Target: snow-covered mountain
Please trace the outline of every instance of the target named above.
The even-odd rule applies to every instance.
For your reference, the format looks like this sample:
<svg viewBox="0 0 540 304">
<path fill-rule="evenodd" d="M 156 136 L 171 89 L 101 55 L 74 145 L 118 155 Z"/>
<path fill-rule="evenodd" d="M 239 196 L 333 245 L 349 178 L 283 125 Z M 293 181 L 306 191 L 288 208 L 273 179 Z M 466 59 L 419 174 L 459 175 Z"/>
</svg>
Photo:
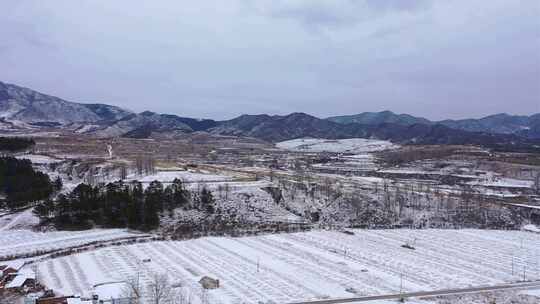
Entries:
<svg viewBox="0 0 540 304">
<path fill-rule="evenodd" d="M 11 84 L 0 82 L 0 128 L 7 129 L 14 127 L 57 127 L 70 130 L 79 133 L 90 133 L 100 137 L 114 137 L 118 136 L 141 137 L 147 137 L 156 132 L 189 132 L 215 126 L 215 122 L 211 120 L 198 120 L 179 117 L 174 115 L 158 114 L 147 111 L 138 114 L 118 107 L 104 104 L 88 104 L 71 102 L 26 88 Z"/>
<path fill-rule="evenodd" d="M 66 126 L 70 124 L 102 124 L 121 119 L 133 113 L 118 107 L 102 104 L 86 104 L 70 102 L 56 97 L 40 93 L 30 89 L 6 83 L 0 82 L 0 118 L 5 121 L 36 126 Z"/>
<path fill-rule="evenodd" d="M 538 114 L 527 117 L 518 117 L 506 115 L 496 115 L 473 121 L 469 120 L 434 122 L 408 115 L 397 115 L 389 111 L 348 117 L 343 120 L 338 118 L 323 119 L 303 113 L 294 113 L 287 115 L 243 115 L 227 121 L 202 120 L 146 111 L 138 114 L 121 108 L 104 104 L 85 104 L 71 102 L 18 86 L 0 82 L 0 129 L 33 127 L 58 128 L 79 133 L 91 134 L 100 137 L 128 137 L 137 138 L 160 137 L 170 138 L 183 137 L 188 133 L 202 131 L 218 136 L 222 135 L 252 137 L 272 142 L 277 142 L 291 139 L 309 137 L 333 139 L 354 138 L 371 138 L 389 140 L 395 143 L 434 144 L 472 144 L 498 147 L 502 146 L 527 147 L 540 145 L 540 127 Z"/>
</svg>

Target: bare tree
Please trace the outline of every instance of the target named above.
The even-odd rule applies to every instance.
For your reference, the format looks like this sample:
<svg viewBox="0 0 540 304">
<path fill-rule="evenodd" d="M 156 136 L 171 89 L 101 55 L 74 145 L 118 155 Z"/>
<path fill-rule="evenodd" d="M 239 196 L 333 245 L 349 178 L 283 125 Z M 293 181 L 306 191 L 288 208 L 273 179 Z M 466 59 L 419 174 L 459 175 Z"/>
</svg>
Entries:
<svg viewBox="0 0 540 304">
<path fill-rule="evenodd" d="M 87 184 L 93 186 L 97 184 L 95 173 L 96 174 L 95 170 L 96 171 L 94 167 L 89 167 L 88 171 L 86 173 L 85 177 L 84 177 L 86 185 Z"/>
<path fill-rule="evenodd" d="M 333 192 L 332 185 L 332 181 L 330 178 L 326 177 L 323 181 L 323 185 L 322 186 L 324 194 L 328 199 L 330 198 Z"/>
<path fill-rule="evenodd" d="M 178 288 L 174 288 L 172 289 L 169 303 L 172 304 L 191 304 L 192 302 L 192 295 L 189 290 L 180 287 Z"/>
<path fill-rule="evenodd" d="M 140 284 L 140 280 L 139 279 L 140 275 L 138 272 L 137 275 L 128 279 L 125 283 L 126 283 L 121 292 L 121 293 L 123 297 L 132 299 L 132 303 L 134 304 L 138 304 L 141 297 L 142 291 Z"/>
<path fill-rule="evenodd" d="M 355 217 L 358 218 L 360 214 L 365 208 L 363 200 L 355 193 L 351 195 L 349 199 L 349 202 L 355 213 Z"/>
<path fill-rule="evenodd" d="M 275 177 L 275 173 L 273 169 L 271 168 L 270 167 L 269 175 L 270 181 L 273 182 Z"/>
<path fill-rule="evenodd" d="M 125 180 L 126 179 L 128 174 L 127 171 L 127 166 L 125 164 L 121 164 L 120 167 L 120 178 L 121 180 Z"/>
<path fill-rule="evenodd" d="M 537 172 L 535 179 L 534 186 L 534 188 L 537 194 L 540 194 L 540 172 Z"/>
<path fill-rule="evenodd" d="M 223 193 L 224 189 L 222 184 L 218 184 L 217 191 L 218 191 L 218 195 L 220 199 L 223 199 Z"/>
<path fill-rule="evenodd" d="M 231 189 L 230 191 L 230 187 L 228 183 L 225 183 L 224 188 L 225 195 L 225 199 L 228 200 L 229 196 Z"/>
<path fill-rule="evenodd" d="M 150 276 L 150 283 L 148 286 L 148 291 L 151 304 L 169 304 L 173 300 L 175 292 L 174 292 L 172 287 L 169 281 L 167 274 L 163 273 L 152 273 Z"/>
<path fill-rule="evenodd" d="M 136 158 L 136 165 L 137 175 L 139 175 L 139 176 L 143 174 L 143 160 L 142 156 L 140 156 Z"/>
<path fill-rule="evenodd" d="M 200 297 L 201 301 L 201 304 L 209 304 L 208 294 L 208 290 L 204 288 L 201 288 L 201 293 Z"/>
<path fill-rule="evenodd" d="M 149 175 L 154 174 L 156 170 L 155 169 L 155 161 L 153 157 L 151 156 L 143 156 L 141 155 L 136 158 L 136 162 L 137 174 L 140 175 L 144 175 L 142 174 Z"/>
</svg>

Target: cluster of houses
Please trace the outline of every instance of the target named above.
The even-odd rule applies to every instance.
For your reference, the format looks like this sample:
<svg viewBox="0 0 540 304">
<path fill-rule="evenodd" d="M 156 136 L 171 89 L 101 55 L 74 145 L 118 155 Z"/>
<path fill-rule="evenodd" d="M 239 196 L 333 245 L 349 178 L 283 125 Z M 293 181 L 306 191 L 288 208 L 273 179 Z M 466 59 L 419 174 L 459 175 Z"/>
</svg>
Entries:
<svg viewBox="0 0 540 304">
<path fill-rule="evenodd" d="M 50 291 L 45 291 L 43 286 L 38 283 L 36 279 L 36 275 L 34 271 L 24 268 L 24 261 L 16 260 L 12 261 L 0 262 L 0 297 L 4 294 L 19 294 L 22 298 L 24 295 L 24 304 L 130 304 L 135 303 L 134 299 L 122 295 L 122 291 L 125 290 L 125 283 L 121 282 L 112 282 L 95 285 L 91 293 L 90 298 L 84 298 L 77 296 L 55 296 L 54 292 Z"/>
<path fill-rule="evenodd" d="M 91 293 L 85 297 L 75 296 L 55 296 L 54 292 L 50 290 L 46 291 L 44 287 L 37 281 L 35 272 L 24 267 L 24 261 L 8 261 L 6 262 L 0 262 L 0 297 L 3 293 L 18 294 L 24 298 L 24 304 L 128 304 L 137 303 L 136 298 L 126 297 L 124 292 L 128 287 L 125 282 L 108 282 L 94 285 Z M 200 279 L 199 283 L 203 289 L 215 289 L 220 287 L 220 281 L 216 279 L 205 276 Z"/>
<path fill-rule="evenodd" d="M 26 296 L 24 304 L 130 304 L 137 303 L 135 298 L 125 296 L 123 292 L 127 286 L 125 282 L 109 282 L 95 285 L 89 297 L 73 296 L 62 296 L 58 297 L 54 296 L 38 296 L 34 294 L 30 294 Z"/>
<path fill-rule="evenodd" d="M 14 261 L 0 262 L 0 290 L 4 291 L 21 292 L 29 292 L 34 289 L 39 288 L 36 284 L 36 275 L 32 270 L 26 269 L 23 270 L 24 262 L 19 260 Z"/>
</svg>

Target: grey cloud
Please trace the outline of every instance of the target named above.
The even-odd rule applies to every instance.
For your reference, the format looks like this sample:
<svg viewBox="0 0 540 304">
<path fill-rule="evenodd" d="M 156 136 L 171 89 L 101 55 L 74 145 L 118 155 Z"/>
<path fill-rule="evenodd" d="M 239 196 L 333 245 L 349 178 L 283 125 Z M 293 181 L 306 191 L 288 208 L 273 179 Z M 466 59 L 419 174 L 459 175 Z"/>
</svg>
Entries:
<svg viewBox="0 0 540 304">
<path fill-rule="evenodd" d="M 330 1 L 324 0 L 303 0 L 297 1 L 275 0 L 260 0 L 256 1 L 246 0 L 243 4 L 260 14 L 279 19 L 288 19 L 297 21 L 309 27 L 334 27 L 349 26 L 375 18 L 382 14 L 394 11 L 401 11 L 405 10 L 410 11 L 427 7 L 427 2 L 422 0 L 399 1 L 387 0 L 334 0 Z"/>
<path fill-rule="evenodd" d="M 455 1 L 327 0 L 283 1 L 258 0 L 206 1 L 196 2 L 169 0 L 156 1 L 100 0 L 89 1 L 49 0 L 2 1 L 0 11 L 7 12 L 0 20 L 0 80 L 22 85 L 75 101 L 112 103 L 138 111 L 149 110 L 196 117 L 229 118 L 244 113 L 282 114 L 293 111 L 301 111 L 323 116 L 390 109 L 436 119 L 487 115 L 495 112 L 528 113 L 540 111 L 540 2 L 530 1 L 482 0 Z"/>
</svg>

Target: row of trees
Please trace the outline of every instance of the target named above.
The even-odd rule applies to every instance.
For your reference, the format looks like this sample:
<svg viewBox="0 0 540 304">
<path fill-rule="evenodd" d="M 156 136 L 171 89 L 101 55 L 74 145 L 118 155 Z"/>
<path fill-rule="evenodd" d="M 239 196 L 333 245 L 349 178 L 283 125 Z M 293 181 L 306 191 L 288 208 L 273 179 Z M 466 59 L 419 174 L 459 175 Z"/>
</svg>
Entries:
<svg viewBox="0 0 540 304">
<path fill-rule="evenodd" d="M 175 208 L 182 208 L 186 209 L 195 208 L 208 213 L 214 213 L 214 200 L 210 191 L 203 187 L 200 192 L 192 193 L 186 189 L 181 180 L 175 179 L 172 184 L 165 187 L 158 181 L 152 181 L 145 190 L 140 182 L 134 182 L 127 184 L 120 181 L 103 185 L 92 186 L 87 184 L 80 184 L 67 195 L 62 194 L 57 197 L 56 201 L 48 200 L 40 204 L 35 208 L 35 212 L 40 218 L 43 223 L 53 223 L 56 227 L 64 229 L 86 229 L 95 226 L 114 228 L 129 228 L 143 230 L 149 230 L 157 228 L 160 223 L 160 216 L 166 214 L 173 215 Z"/>
<path fill-rule="evenodd" d="M 51 182 L 47 174 L 34 170 L 30 161 L 26 159 L 18 159 L 11 157 L 0 157 L 0 191 L 5 197 L 4 206 L 10 209 L 17 209 L 48 198 L 56 190 L 62 187 L 61 182 Z"/>
<path fill-rule="evenodd" d="M 27 138 L 11 137 L 0 137 L 0 151 L 3 152 L 16 152 L 26 150 L 34 146 L 35 144 L 34 140 L 32 139 Z"/>
<path fill-rule="evenodd" d="M 284 179 L 280 177 L 277 181 L 278 187 L 270 192 L 276 202 L 292 212 L 301 211 L 293 201 L 303 201 L 314 206 L 303 211 L 313 222 L 365 226 L 382 226 L 449 227 L 513 228 L 518 227 L 522 219 L 520 214 L 511 208 L 495 203 L 483 194 L 475 192 L 470 186 L 463 185 L 460 193 L 448 193 L 436 186 L 410 183 L 406 184 L 395 183 L 385 179 L 368 191 L 360 185 L 353 182 L 345 184 L 330 178 L 314 181 L 307 176 L 297 175 Z"/>
</svg>

